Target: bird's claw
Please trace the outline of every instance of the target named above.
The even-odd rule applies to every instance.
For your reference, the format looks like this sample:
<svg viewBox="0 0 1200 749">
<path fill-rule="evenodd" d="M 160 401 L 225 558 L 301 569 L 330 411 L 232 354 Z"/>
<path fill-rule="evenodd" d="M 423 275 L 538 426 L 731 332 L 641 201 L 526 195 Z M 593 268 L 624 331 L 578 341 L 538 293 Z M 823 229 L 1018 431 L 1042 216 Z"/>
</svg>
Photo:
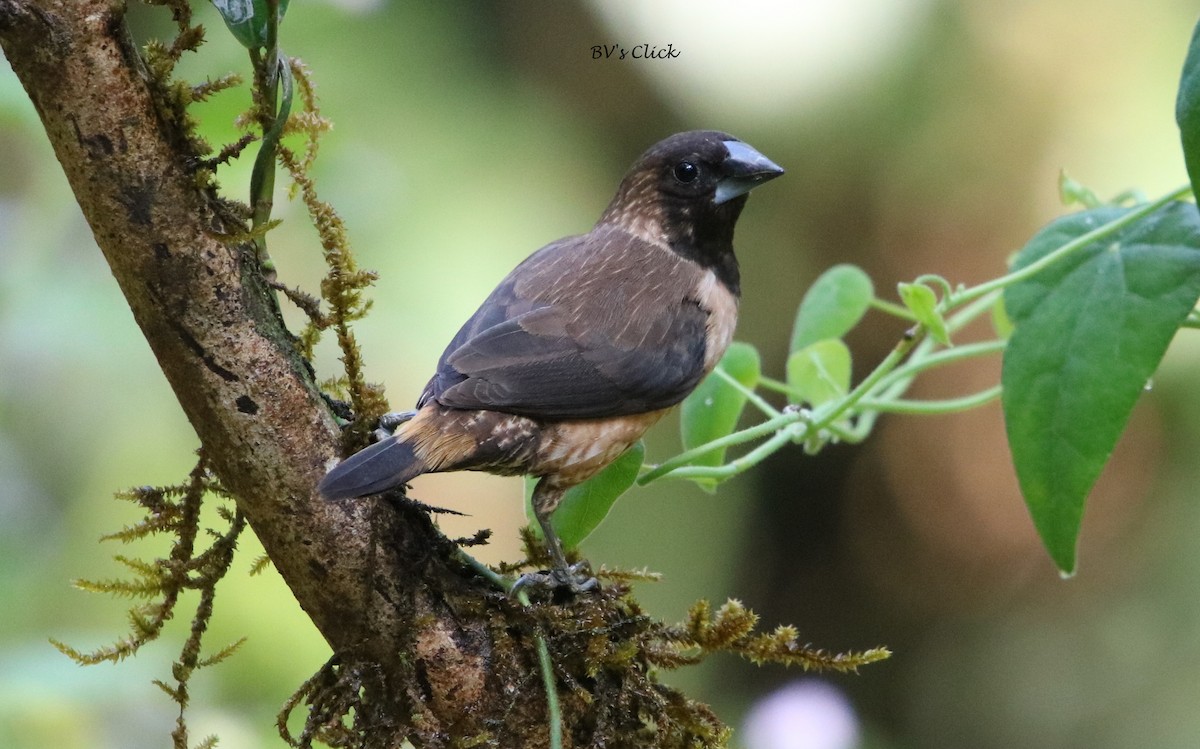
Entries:
<svg viewBox="0 0 1200 749">
<path fill-rule="evenodd" d="M 599 580 L 590 574 L 590 566 L 584 560 L 565 568 L 557 568 L 547 571 L 525 573 L 518 578 L 508 593 L 515 597 L 520 590 L 528 588 L 540 588 L 556 593 L 562 590 L 572 595 L 600 590 Z"/>
<path fill-rule="evenodd" d="M 417 411 L 413 410 L 401 412 L 389 412 L 382 415 L 378 420 L 377 427 L 373 433 L 375 437 L 376 441 L 381 441 L 392 436 L 398 426 L 410 420 L 416 415 Z"/>
</svg>

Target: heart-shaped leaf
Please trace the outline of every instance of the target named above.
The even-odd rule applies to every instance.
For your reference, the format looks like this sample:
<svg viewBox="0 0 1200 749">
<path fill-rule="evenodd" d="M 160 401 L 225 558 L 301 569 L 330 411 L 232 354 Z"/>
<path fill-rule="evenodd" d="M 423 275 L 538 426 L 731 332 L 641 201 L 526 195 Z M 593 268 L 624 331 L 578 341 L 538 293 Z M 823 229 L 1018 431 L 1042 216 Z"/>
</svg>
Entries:
<svg viewBox="0 0 1200 749">
<path fill-rule="evenodd" d="M 841 338 L 859 322 L 869 308 L 874 295 L 872 282 L 865 272 L 853 265 L 840 264 L 834 266 L 821 275 L 807 291 L 798 309 L 792 332 L 789 351 L 794 352 L 820 340 Z"/>
<path fill-rule="evenodd" d="M 1200 197 L 1200 23 L 1198 23 L 1193 33 L 1183 68 L 1176 103 L 1176 120 L 1179 127 L 1184 157 L 1194 194 Z"/>
<path fill-rule="evenodd" d="M 789 402 L 795 404 L 806 403 L 812 406 L 818 406 L 845 396 L 849 389 L 851 374 L 851 356 L 848 348 L 840 339 L 826 339 L 806 346 L 790 356 L 786 366 Z"/>
<path fill-rule="evenodd" d="M 1137 399 L 1162 358 L 1174 334 L 1200 298 L 1200 215 L 1193 204 L 1174 203 L 1086 247 L 1005 291 L 1006 310 L 1015 327 L 1004 355 L 1002 374 L 1003 403 L 1008 439 L 1020 485 L 1034 522 L 1053 560 L 1065 574 L 1075 571 L 1076 545 L 1085 499 L 1109 457 Z M 1132 209 L 1110 207 L 1083 211 L 1057 220 L 1036 235 L 1014 259 L 1014 268 L 1021 268 Z"/>
</svg>

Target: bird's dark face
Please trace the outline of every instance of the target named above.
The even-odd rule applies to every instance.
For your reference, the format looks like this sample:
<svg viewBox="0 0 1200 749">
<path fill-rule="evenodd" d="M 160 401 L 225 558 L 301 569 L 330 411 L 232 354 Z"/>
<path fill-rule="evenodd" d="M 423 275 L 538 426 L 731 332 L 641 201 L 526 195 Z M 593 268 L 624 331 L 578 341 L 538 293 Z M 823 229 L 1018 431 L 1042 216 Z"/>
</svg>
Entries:
<svg viewBox="0 0 1200 749">
<path fill-rule="evenodd" d="M 707 266 L 732 265 L 732 232 L 749 190 L 782 174 L 783 170 L 753 148 L 730 135 L 716 131 L 691 131 L 674 135 L 654 145 L 642 155 L 626 175 L 600 223 L 615 224 L 648 241 L 668 247 Z"/>
<path fill-rule="evenodd" d="M 658 187 L 663 199 L 680 207 L 695 206 L 702 209 L 723 205 L 745 194 L 758 185 L 783 173 L 782 169 L 747 144 L 724 133 L 713 131 L 693 131 L 673 136 L 657 144 L 644 154 L 640 162 L 656 172 Z"/>
</svg>

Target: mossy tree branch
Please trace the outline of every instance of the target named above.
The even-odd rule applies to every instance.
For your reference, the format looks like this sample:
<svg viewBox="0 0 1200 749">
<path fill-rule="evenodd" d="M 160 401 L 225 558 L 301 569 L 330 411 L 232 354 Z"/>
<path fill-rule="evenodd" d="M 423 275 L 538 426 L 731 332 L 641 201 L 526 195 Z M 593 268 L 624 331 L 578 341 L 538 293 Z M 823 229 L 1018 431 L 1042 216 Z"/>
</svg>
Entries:
<svg viewBox="0 0 1200 749">
<path fill-rule="evenodd" d="M 195 169 L 202 161 L 184 127 L 156 97 L 156 87 L 125 27 L 122 3 L 111 0 L 0 0 L 0 45 L 35 106 L 82 211 L 136 319 L 223 485 L 227 487 L 293 593 L 343 662 L 372 664 L 372 679 L 365 685 L 376 703 L 390 705 L 408 722 L 416 705 L 431 733 L 443 732 L 466 714 L 498 715 L 511 710 L 511 696 L 500 701 L 503 690 L 481 688 L 495 676 L 492 635 L 482 617 L 461 615 L 453 601 L 485 598 L 478 579 L 457 572 L 443 541 L 421 513 L 382 503 L 328 504 L 314 497 L 314 486 L 339 446 L 339 430 L 282 321 L 275 300 L 257 269 L 253 245 L 230 246 L 222 238 L 245 232 L 244 221 L 220 199 Z M 514 663 L 536 674 L 533 651 L 507 647 Z M 404 694 L 415 681 L 399 677 L 419 669 L 432 695 Z M 535 682 L 525 705 L 536 705 L 541 690 Z M 376 731 L 379 746 L 393 743 Z"/>
</svg>

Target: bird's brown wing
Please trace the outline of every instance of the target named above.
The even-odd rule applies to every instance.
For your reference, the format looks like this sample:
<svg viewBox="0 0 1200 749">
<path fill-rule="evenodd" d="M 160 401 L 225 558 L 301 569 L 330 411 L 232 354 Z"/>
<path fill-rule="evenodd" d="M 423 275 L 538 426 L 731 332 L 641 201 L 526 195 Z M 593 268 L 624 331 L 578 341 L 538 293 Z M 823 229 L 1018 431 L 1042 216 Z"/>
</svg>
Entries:
<svg viewBox="0 0 1200 749">
<path fill-rule="evenodd" d="M 423 397 L 455 408 L 499 410 L 539 418 L 590 418 L 640 413 L 668 407 L 682 400 L 704 375 L 707 315 L 693 295 L 700 268 L 668 252 L 619 232 L 595 232 L 548 246 L 518 267 L 506 278 L 462 329 L 443 355 L 437 372 Z"/>
</svg>

